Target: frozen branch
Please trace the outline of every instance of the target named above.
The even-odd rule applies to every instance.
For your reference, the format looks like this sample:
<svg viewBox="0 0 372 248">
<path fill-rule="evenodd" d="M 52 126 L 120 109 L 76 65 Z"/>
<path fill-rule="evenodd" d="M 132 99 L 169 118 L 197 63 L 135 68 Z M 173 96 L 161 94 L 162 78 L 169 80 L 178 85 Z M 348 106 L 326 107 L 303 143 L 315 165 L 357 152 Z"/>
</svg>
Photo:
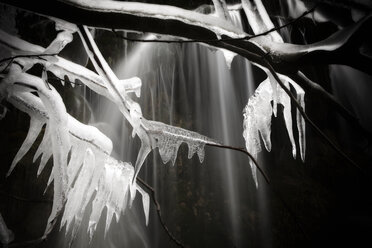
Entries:
<svg viewBox="0 0 372 248">
<path fill-rule="evenodd" d="M 339 63 L 357 67 L 368 73 L 367 66 L 363 66 L 355 61 L 350 61 L 339 55 L 342 53 L 332 53 L 335 50 L 345 46 L 345 36 L 351 37 L 359 29 L 367 29 L 371 27 L 370 18 L 367 17 L 351 27 L 340 31 L 336 33 L 326 40 L 309 45 L 280 44 L 263 37 L 252 39 L 248 41 L 215 41 L 219 38 L 241 38 L 248 35 L 225 21 L 209 15 L 205 15 L 191 11 L 169 6 L 127 2 L 107 1 L 90 1 L 84 0 L 80 1 L 66 0 L 47 1 L 37 0 L 33 1 L 11 0 L 1 0 L 1 2 L 38 13 L 63 19 L 78 24 L 101 28 L 121 30 L 129 30 L 170 35 L 193 40 L 205 40 L 205 43 L 235 52 L 258 64 L 265 64 L 253 54 L 263 54 L 270 52 L 271 56 L 269 60 L 273 61 L 272 65 L 276 71 L 282 74 L 288 74 L 289 67 L 293 74 L 299 67 L 314 62 L 314 58 L 323 64 L 334 63 Z"/>
</svg>

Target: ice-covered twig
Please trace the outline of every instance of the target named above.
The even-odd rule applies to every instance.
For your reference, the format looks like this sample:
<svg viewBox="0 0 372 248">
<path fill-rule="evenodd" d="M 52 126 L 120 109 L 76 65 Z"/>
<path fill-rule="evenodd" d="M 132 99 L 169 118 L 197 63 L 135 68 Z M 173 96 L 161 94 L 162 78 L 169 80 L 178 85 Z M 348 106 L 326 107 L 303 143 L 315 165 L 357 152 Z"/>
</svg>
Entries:
<svg viewBox="0 0 372 248">
<path fill-rule="evenodd" d="M 259 0 L 249 1 L 251 0 L 242 0 L 242 5 L 245 13 L 248 19 L 248 23 L 249 23 L 255 35 L 256 34 L 261 34 L 265 32 L 267 32 L 267 34 L 273 42 L 283 42 L 282 38 L 281 37 L 276 30 L 267 13 L 261 1 Z"/>
</svg>

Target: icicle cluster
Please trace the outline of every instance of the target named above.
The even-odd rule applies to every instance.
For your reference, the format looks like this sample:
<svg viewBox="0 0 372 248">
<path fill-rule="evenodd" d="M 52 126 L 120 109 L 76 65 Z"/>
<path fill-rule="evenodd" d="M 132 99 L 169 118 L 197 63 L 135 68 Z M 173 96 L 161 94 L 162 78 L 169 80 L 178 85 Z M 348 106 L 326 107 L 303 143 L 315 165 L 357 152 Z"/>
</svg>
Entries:
<svg viewBox="0 0 372 248">
<path fill-rule="evenodd" d="M 148 223 L 149 201 L 149 195 L 137 185 L 132 185 L 134 170 L 133 165 L 118 161 L 109 156 L 112 149 L 112 142 L 96 128 L 82 124 L 65 112 L 66 117 L 63 123 L 60 116 L 58 121 L 53 120 L 51 110 L 46 107 L 42 99 L 24 90 L 24 86 L 7 87 L 12 93 L 8 101 L 18 108 L 30 115 L 30 127 L 26 138 L 14 159 L 8 174 L 9 175 L 16 165 L 29 150 L 40 133 L 42 126 L 46 125 L 44 136 L 34 156 L 34 162 L 41 156 L 41 160 L 38 169 L 38 176 L 42 172 L 49 158 L 53 155 L 53 166 L 48 185 L 54 180 L 54 190 L 62 193 L 54 195 L 52 215 L 48 218 L 51 223 L 65 204 L 61 227 L 65 225 L 68 232 L 73 224 L 72 237 L 76 235 L 86 208 L 95 193 L 89 224 L 89 232 L 91 238 L 104 207 L 107 207 L 108 213 L 106 223 L 106 234 L 114 213 L 117 221 L 128 205 L 129 187 L 133 187 L 142 194 L 146 219 Z M 16 75 L 10 74 L 9 76 L 14 82 L 25 81 L 25 85 L 44 87 L 40 78 L 17 71 Z M 45 91 L 53 96 L 48 97 L 60 103 L 47 103 L 55 107 L 53 111 L 57 111 L 56 105 L 60 104 L 61 100 L 54 88 Z M 71 157 L 67 164 L 67 155 L 70 151 Z M 64 139 L 60 138 L 62 131 L 64 131 Z M 66 182 L 61 182 L 61 178 L 66 178 Z M 8 78 L 4 83 L 11 84 Z M 59 148 L 56 152 L 54 143 Z M 38 90 L 39 96 L 43 90 Z M 60 161 L 55 160 L 60 157 Z"/>
<path fill-rule="evenodd" d="M 88 203 L 92 201 L 92 213 L 90 214 L 88 230 L 91 238 L 104 208 L 107 207 L 106 234 L 114 215 L 117 220 L 134 199 L 137 191 L 142 195 L 143 207 L 147 225 L 149 210 L 149 195 L 135 183 L 136 177 L 143 163 L 151 149 L 158 148 L 164 163 L 170 161 L 174 164 L 179 146 L 183 142 L 189 146 L 189 159 L 197 152 L 201 163 L 204 158 L 204 144 L 209 143 L 217 144 L 216 142 L 195 132 L 153 121 L 146 120 L 142 115 L 140 106 L 131 97 L 130 92 L 140 97 L 141 80 L 136 77 L 125 80 L 119 80 L 112 71 L 102 56 L 89 32 L 87 40 L 83 38 L 83 43 L 91 45 L 96 58 L 88 51 L 99 75 L 81 66 L 56 56 L 72 38 L 72 33 L 76 31 L 76 26 L 56 19 L 57 29 L 61 31 L 53 42 L 46 48 L 31 44 L 0 30 L 0 40 L 10 51 L 12 55 L 25 54 L 37 54 L 41 56 L 29 57 L 21 57 L 14 59 L 18 64 L 9 64 L 9 71 L 2 80 L 0 91 L 0 96 L 5 98 L 17 108 L 27 113 L 30 117 L 30 127 L 25 140 L 16 155 L 11 165 L 8 175 L 12 172 L 16 165 L 29 150 L 45 125 L 44 136 L 34 156 L 33 163 L 40 159 L 37 175 L 41 174 L 49 159 L 53 156 L 53 166 L 47 186 L 54 182 L 54 196 L 52 210 L 45 233 L 46 235 L 53 226 L 54 221 L 64 207 L 61 228 L 66 225 L 66 231 L 72 233 L 72 239 L 76 236 L 81 224 Z M 112 149 L 112 142 L 96 128 L 81 123 L 67 113 L 63 102 L 57 91 L 49 84 L 47 70 L 60 78 L 68 77 L 72 82 L 78 80 L 99 94 L 104 96 L 116 103 L 124 116 L 133 127 L 133 138 L 136 134 L 141 138 L 142 145 L 137 158 L 135 170 L 131 164 L 118 161 L 110 156 Z M 44 68 L 40 78 L 26 73 L 36 63 L 42 64 Z M 37 92 L 36 96 L 30 92 Z"/>
<path fill-rule="evenodd" d="M 142 122 L 147 130 L 149 135 L 151 139 L 151 144 L 152 148 L 159 148 L 159 153 L 161 157 L 164 164 L 171 161 L 173 166 L 174 165 L 179 147 L 182 143 L 186 143 L 188 146 L 188 158 L 190 159 L 196 152 L 198 156 L 201 164 L 204 159 L 204 147 L 206 143 L 217 144 L 217 142 L 209 138 L 194 132 L 189 131 L 184 129 L 172 126 L 167 125 L 163 123 L 154 121 L 142 120 Z"/>
<path fill-rule="evenodd" d="M 270 137 L 271 131 L 271 115 L 277 116 L 277 105 L 280 104 L 284 107 L 283 114 L 285 124 L 292 147 L 292 155 L 296 159 L 297 151 L 296 144 L 294 138 L 292 124 L 291 100 L 287 93 L 284 91 L 267 68 L 258 65 L 269 77 L 262 82 L 256 90 L 254 95 L 248 101 L 248 103 L 243 112 L 244 116 L 243 127 L 243 136 L 246 142 L 246 149 L 256 158 L 261 149 L 261 145 L 259 137 L 260 135 L 267 151 L 271 151 L 271 141 Z M 257 34 L 263 33 L 274 28 L 274 26 L 261 0 L 256 0 L 250 1 L 246 0 L 242 0 L 242 6 L 248 19 L 248 21 L 254 33 Z M 278 74 L 279 79 L 283 82 L 284 86 L 289 90 L 291 85 L 296 93 L 297 101 L 303 110 L 305 110 L 304 93 L 302 88 L 287 76 Z M 305 158 L 305 122 L 298 108 L 296 114 L 297 127 L 299 139 L 299 147 L 301 158 L 304 162 Z M 278 43 L 283 43 L 283 39 L 277 31 L 267 33 L 266 38 Z M 256 172 L 256 168 L 252 160 L 250 163 L 254 180 L 257 188 L 258 182 Z"/>
<path fill-rule="evenodd" d="M 92 237 L 104 208 L 107 208 L 105 236 L 114 216 L 117 220 L 131 204 L 137 191 L 142 195 L 143 207 L 147 225 L 149 212 L 149 195 L 134 182 L 150 150 L 157 148 L 164 163 L 170 162 L 175 163 L 179 147 L 183 143 L 188 144 L 190 159 L 196 152 L 201 163 L 204 158 L 204 145 L 218 143 L 200 134 L 159 122 L 147 120 L 143 117 L 140 105 L 131 98 L 133 94 L 140 98 L 141 80 L 136 77 L 124 80 L 118 79 L 103 57 L 87 27 L 79 29 L 74 25 L 55 19 L 58 34 L 54 41 L 46 48 L 29 43 L 0 30 L 0 44 L 8 50 L 12 56 L 25 54 L 39 55 L 12 59 L 8 65 L 4 63 L 0 65 L 2 71 L 0 89 L 0 97 L 5 98 L 16 107 L 30 115 L 30 126 L 27 136 L 12 163 L 8 175 L 32 146 L 45 125 L 44 136 L 34 156 L 34 162 L 40 157 L 38 176 L 43 170 L 48 160 L 53 156 L 53 166 L 48 185 L 54 182 L 54 196 L 52 210 L 45 233 L 49 232 L 55 219 L 64 207 L 61 227 L 66 226 L 67 232 L 71 231 L 74 239 L 79 229 L 88 204 L 92 201 L 92 211 L 89 218 L 88 233 Z M 67 76 L 71 81 L 79 81 L 97 93 L 113 101 L 133 128 L 133 137 L 137 134 L 141 141 L 141 145 L 134 168 L 130 163 L 118 161 L 110 156 L 112 149 L 112 141 L 95 128 L 81 123 L 69 115 L 58 92 L 48 84 L 48 71 L 60 78 Z M 284 118 L 295 158 L 297 150 L 293 135 L 290 99 L 266 70 L 269 77 L 258 88 L 254 96 L 250 99 L 244 112 L 244 134 L 247 150 L 255 156 L 261 151 L 260 135 L 267 150 L 271 150 L 270 131 L 272 114 L 276 115 L 277 103 L 284 106 Z M 223 20 L 210 16 L 186 12 L 170 7 L 155 10 L 149 5 L 109 1 L 104 2 L 80 0 L 71 2 L 83 6 L 113 11 L 130 12 L 143 8 L 138 15 L 150 16 L 162 14 L 163 18 L 168 18 L 202 26 L 214 32 L 218 38 L 224 35 L 237 38 L 246 35 L 242 30 L 231 23 L 226 11 L 225 0 L 214 1 Z M 98 74 L 86 68 L 56 56 L 73 38 L 72 33 L 79 32 L 88 55 Z M 269 21 L 259 0 L 255 0 L 256 8 L 252 7 L 252 1 L 243 1 L 243 6 L 246 12 L 250 12 L 250 24 L 259 24 L 254 32 L 261 32 L 270 28 Z M 305 123 L 297 111 L 297 125 L 301 157 L 305 157 Z M 297 93 L 297 99 L 304 109 L 304 92 L 297 84 L 286 77 L 280 76 L 288 88 L 290 84 Z M 32 76 L 26 72 L 37 62 L 44 67 L 41 77 Z M 229 67 L 235 54 L 222 49 Z M 279 36 L 274 33 L 271 38 L 277 42 L 282 42 Z M 251 168 L 257 185 L 255 167 Z M 167 14 L 174 11 L 173 16 Z"/>
<path fill-rule="evenodd" d="M 44 61 L 38 58 L 34 59 L 27 57 L 16 59 L 18 64 L 10 64 L 8 72 L 1 82 L 0 96 L 5 98 L 17 108 L 30 115 L 30 126 L 27 136 L 12 162 L 8 175 L 12 172 L 16 165 L 29 150 L 45 124 L 45 130 L 43 138 L 34 156 L 34 162 L 41 157 L 37 175 L 41 174 L 48 160 L 53 156 L 53 165 L 48 184 L 54 183 L 54 196 L 52 210 L 45 232 L 47 235 L 55 220 L 65 204 L 61 225 L 66 225 L 68 231 L 72 227 L 72 237 L 75 237 L 78 230 L 87 205 L 95 194 L 89 225 L 90 238 L 92 237 L 95 227 L 104 207 L 108 208 L 108 216 L 106 224 L 106 233 L 114 213 L 117 221 L 128 205 L 129 186 L 142 193 L 146 223 L 148 222 L 149 202 L 149 195 L 136 184 L 132 185 L 134 173 L 134 169 L 132 165 L 115 160 L 109 156 L 112 149 L 112 142 L 95 127 L 82 124 L 67 113 L 63 102 L 57 91 L 47 83 L 47 75 L 44 71 L 48 70 L 62 77 L 66 75 L 74 80 L 78 79 L 104 92 L 103 83 L 99 76 L 88 70 L 60 58 L 53 56 Z M 13 41 L 21 47 L 41 54 L 58 53 L 71 39 L 71 33 L 63 30 L 46 50 L 5 34 Z M 121 88 L 139 96 L 140 81 L 137 77 L 129 80 L 121 81 Z M 41 60 L 45 68 L 40 78 L 26 73 L 26 71 Z M 37 91 L 37 95 L 30 93 Z M 81 77 L 82 72 L 87 72 Z M 67 159 L 70 152 L 70 160 Z"/>
<path fill-rule="evenodd" d="M 283 106 L 283 116 L 290 141 L 292 145 L 292 154 L 295 159 L 296 157 L 297 151 L 293 133 L 291 107 L 291 102 L 290 98 L 282 88 L 275 82 L 273 84 L 269 77 L 260 84 L 256 90 L 254 95 L 250 98 L 243 112 L 244 117 L 243 126 L 244 129 L 243 136 L 246 142 L 246 148 L 256 159 L 258 153 L 262 150 L 259 136 L 262 138 L 265 147 L 267 151 L 271 151 L 271 121 L 272 115 L 277 116 L 277 105 L 280 104 Z M 296 118 L 299 140 L 299 144 L 301 159 L 305 160 L 305 122 L 298 109 Z M 304 92 L 301 87 L 287 77 L 280 75 L 280 76 L 288 89 L 290 84 L 294 89 L 296 91 L 297 99 L 303 109 L 305 109 L 304 96 Z M 252 160 L 250 163 L 254 180 L 257 188 L 258 182 L 256 172 L 256 168 Z"/>
</svg>

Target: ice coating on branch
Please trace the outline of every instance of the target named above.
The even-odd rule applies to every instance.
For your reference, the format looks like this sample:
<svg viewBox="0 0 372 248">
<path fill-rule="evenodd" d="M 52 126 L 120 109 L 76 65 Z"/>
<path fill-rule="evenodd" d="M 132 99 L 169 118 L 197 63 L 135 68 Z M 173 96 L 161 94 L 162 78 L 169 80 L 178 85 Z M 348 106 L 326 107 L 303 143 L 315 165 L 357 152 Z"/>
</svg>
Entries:
<svg viewBox="0 0 372 248">
<path fill-rule="evenodd" d="M 67 113 L 65 107 L 61 98 L 57 91 L 52 87 L 47 89 L 42 79 L 32 75 L 23 72 L 18 65 L 11 65 L 7 78 L 4 82 L 9 85 L 9 94 L 17 94 L 17 92 L 28 92 L 37 91 L 40 98 L 48 115 L 49 119 L 47 124 L 50 128 L 52 145 L 53 157 L 53 163 L 54 195 L 52 210 L 52 212 L 48 220 L 48 224 L 45 232 L 47 232 L 51 226 L 51 224 L 54 219 L 61 210 L 65 200 L 65 195 L 67 188 L 67 176 L 66 172 L 68 151 L 70 146 L 68 131 L 67 129 L 68 123 Z"/>
<path fill-rule="evenodd" d="M 74 237 L 79 229 L 86 207 L 94 192 L 98 189 L 97 194 L 98 199 L 95 201 L 102 202 L 108 209 L 107 224 L 107 229 L 111 222 L 113 215 L 118 219 L 128 204 L 129 192 L 130 185 L 133 179 L 134 171 L 133 167 L 129 164 L 120 162 L 108 156 L 112 149 L 112 145 L 111 141 L 94 127 L 87 126 L 77 121 L 73 117 L 69 116 L 68 126 L 71 143 L 71 158 L 67 167 L 68 182 L 70 190 L 68 194 L 65 210 L 61 224 L 66 226 L 67 231 L 72 229 L 72 237 Z M 42 119 L 48 121 L 49 117 L 44 106 L 38 97 L 29 93 L 13 95 L 11 101 L 31 115 Z M 51 132 L 46 130 L 43 140 L 40 145 L 36 155 L 45 154 L 49 149 L 51 144 L 47 145 L 51 138 Z M 94 207 L 93 222 L 98 219 L 102 212 L 101 205 Z M 95 228 L 90 229 L 92 235 Z M 55 167 L 53 167 L 52 176 L 54 173 Z M 55 178 L 51 176 L 51 181 Z M 50 125 L 47 124 L 47 130 Z M 100 187 L 98 182 L 101 182 Z"/>
<path fill-rule="evenodd" d="M 123 80 L 119 80 L 118 89 L 119 91 L 122 95 L 127 93 L 134 92 L 137 97 L 140 97 L 141 88 L 142 84 L 140 79 L 138 77 L 134 77 L 129 79 Z"/>
<path fill-rule="evenodd" d="M 130 188 L 138 189 L 137 185 L 132 188 L 132 183 L 134 175 L 134 169 L 130 164 L 120 162 L 108 156 L 112 150 L 112 142 L 96 128 L 81 123 L 66 113 L 64 107 L 53 101 L 61 101 L 60 97 L 54 89 L 49 90 L 41 79 L 18 70 L 16 74 L 11 74 L 9 78 L 2 83 L 10 86 L 5 88 L 9 92 L 1 91 L 2 95 L 10 94 L 8 101 L 21 110 L 29 114 L 33 120 L 37 120 L 41 123 L 47 123 L 44 136 L 34 157 L 35 161 L 41 154 L 42 160 L 39 169 L 39 174 L 49 157 L 53 154 L 53 169 L 48 184 L 59 179 L 56 159 L 63 157 L 57 152 L 71 152 L 71 157 L 67 167 L 67 155 L 64 167 L 67 171 L 68 185 L 66 191 L 67 199 L 61 224 L 66 226 L 67 231 L 72 229 L 72 237 L 75 237 L 79 229 L 86 207 L 93 195 L 97 192 L 90 222 L 90 235 L 93 235 L 96 223 L 102 213 L 102 206 L 107 207 L 108 213 L 106 223 L 106 233 L 114 215 L 117 221 L 129 203 L 129 192 Z M 57 151 L 53 145 L 63 132 L 70 141 L 66 151 L 60 141 L 58 148 L 63 151 Z M 53 220 L 59 206 L 53 206 L 54 210 L 49 219 Z M 143 196 L 145 210 L 148 214 L 148 206 L 145 193 Z M 28 92 L 39 88 L 38 93 L 39 97 Z M 23 85 L 12 85 L 13 82 L 24 82 L 28 82 Z M 55 199 L 53 205 L 61 203 L 60 199 Z M 64 130 L 57 130 L 62 123 L 64 123 Z M 33 143 L 30 138 L 25 144 Z M 61 114 L 66 116 L 59 116 L 57 112 Z M 33 87 L 30 91 L 29 86 Z"/>
<path fill-rule="evenodd" d="M 296 157 L 296 146 L 293 134 L 291 106 L 290 98 L 282 88 L 278 84 L 274 84 L 275 90 L 273 90 L 273 85 L 269 76 L 268 78 L 261 83 L 256 90 L 254 95 L 249 100 L 243 112 L 244 119 L 243 124 L 244 129 L 243 134 L 246 144 L 246 149 L 256 160 L 258 153 L 262 150 L 259 136 L 261 137 L 267 151 L 271 151 L 271 122 L 272 114 L 276 115 L 276 105 L 280 103 L 283 107 L 283 116 L 288 134 L 292 147 L 292 154 L 295 159 Z M 303 118 L 298 111 L 296 117 L 299 135 L 300 153 L 303 161 L 305 157 L 305 123 Z M 304 97 L 304 93 L 303 89 L 290 79 L 280 74 L 281 81 L 282 79 L 287 89 L 291 84 L 296 92 L 297 98 L 303 109 L 305 108 Z M 255 165 L 252 160 L 250 162 L 253 177 L 257 188 L 258 185 Z"/>
<path fill-rule="evenodd" d="M 66 233 L 70 230 L 72 222 L 74 224 L 72 234 L 73 238 L 79 228 L 84 214 L 85 208 L 91 197 L 94 189 L 95 185 L 92 185 L 92 180 L 93 174 L 95 170 L 95 157 L 92 150 L 88 148 L 83 154 L 83 162 L 81 170 L 79 176 L 76 181 L 74 187 L 69 191 L 67 199 L 63 216 L 62 215 L 61 227 L 66 224 Z"/>
<path fill-rule="evenodd" d="M 139 104 L 133 101 L 121 85 L 119 80 L 104 59 L 87 27 L 83 27 L 80 31 L 80 35 L 83 41 L 84 46 L 96 70 L 103 79 L 109 93 L 109 99 L 115 102 L 124 116 L 133 127 L 133 137 L 137 134 L 141 140 L 141 146 L 137 156 L 135 167 L 135 173 L 133 179 L 133 183 L 130 189 L 131 193 L 131 197 L 130 204 L 133 200 L 136 193 L 134 181 L 151 149 L 158 147 L 160 155 L 164 163 L 170 161 L 175 162 L 179 146 L 184 142 L 188 144 L 189 148 L 189 156 L 191 157 L 193 153 L 197 153 L 201 162 L 204 160 L 204 147 L 205 143 L 216 143 L 204 136 L 181 128 L 172 127 L 160 122 L 149 121 L 143 118 Z"/>
<path fill-rule="evenodd" d="M 211 15 L 206 15 L 192 11 L 179 8 L 173 6 L 133 2 L 126 2 L 106 0 L 95 1 L 87 0 L 66 0 L 64 1 L 85 9 L 94 9 L 95 11 L 107 13 L 118 13 L 151 18 L 180 21 L 190 25 L 196 25 L 212 31 L 218 36 L 227 35 L 231 37 L 239 37 L 244 36 L 244 32 L 236 28 L 229 22 L 222 18 Z"/>
<path fill-rule="evenodd" d="M 259 85 L 254 94 L 249 100 L 243 112 L 244 119 L 243 124 L 243 136 L 246 142 L 246 148 L 249 153 L 256 159 L 258 153 L 262 150 L 259 136 L 260 134 L 267 150 L 270 151 L 271 149 L 271 142 L 270 138 L 271 130 L 271 123 L 272 107 L 271 105 L 272 91 L 269 79 L 267 79 Z M 250 164 L 252 171 L 252 173 L 256 187 L 258 186 L 258 182 L 257 177 L 255 164 L 250 160 Z"/>
<path fill-rule="evenodd" d="M 142 120 L 142 124 L 143 123 L 151 139 L 151 145 L 153 149 L 158 147 L 160 155 L 164 163 L 171 161 L 174 166 L 177 155 L 178 147 L 183 143 L 187 143 L 189 149 L 189 153 L 188 157 L 191 158 L 194 153 L 197 153 L 199 158 L 200 162 L 203 162 L 204 156 L 204 147 L 206 143 L 217 144 L 217 142 L 207 137 L 197 133 L 177 127 L 172 126 L 159 122 L 147 120 Z"/>
<path fill-rule="evenodd" d="M 91 239 L 92 237 L 100 217 L 105 206 L 107 209 L 107 214 L 105 232 L 105 236 L 115 213 L 117 219 L 126 209 L 129 190 L 134 174 L 133 167 L 128 163 L 124 163 L 116 160 L 110 157 L 107 157 L 102 174 L 98 182 L 97 190 L 95 198 L 92 204 L 92 212 L 90 216 L 88 231 Z"/>
<path fill-rule="evenodd" d="M 183 141 L 189 145 L 189 158 L 196 152 L 201 162 L 204 158 L 204 143 L 217 143 L 201 135 L 179 128 L 171 127 L 162 123 L 147 121 L 143 118 L 140 106 L 130 98 L 129 92 L 133 92 L 139 97 L 141 84 L 140 79 L 119 80 L 111 70 L 98 50 L 98 59 L 103 68 L 98 68 L 98 75 L 82 67 L 57 57 L 50 58 L 20 59 L 20 64 L 25 64 L 29 67 L 39 62 L 45 66 L 45 70 L 41 79 L 20 71 L 13 75 L 17 80 L 10 80 L 24 82 L 26 88 L 30 91 L 37 91 L 39 97 L 28 93 L 27 97 L 18 97 L 24 93 L 13 94 L 10 99 L 20 105 L 34 117 L 38 116 L 42 122 L 47 123 L 43 139 L 34 158 L 42 156 L 39 174 L 51 155 L 53 155 L 53 169 L 48 184 L 54 181 L 54 200 L 52 212 L 48 222 L 47 232 L 62 206 L 65 194 L 67 200 L 62 225 L 66 225 L 68 231 L 72 229 L 72 238 L 76 235 L 89 200 L 94 196 L 92 211 L 89 222 L 89 231 L 91 237 L 104 208 L 107 207 L 107 213 L 105 234 L 108 230 L 114 214 L 117 220 L 120 215 L 131 202 L 137 190 L 141 191 L 145 217 L 148 224 L 149 206 L 149 195 L 140 188 L 135 182 L 134 169 L 130 164 L 119 162 L 108 156 L 112 149 L 112 142 L 95 128 L 84 125 L 67 114 L 60 96 L 53 88 L 48 89 L 46 81 L 47 77 L 45 71 L 50 71 L 60 78 L 67 76 L 73 80 L 79 80 L 86 84 L 94 90 L 115 102 L 133 127 L 134 131 L 140 138 L 142 143 L 136 163 L 136 174 L 152 148 L 158 147 L 163 159 L 174 163 L 179 146 Z M 54 52 L 59 52 L 68 41 L 70 36 L 64 30 L 45 51 Z M 71 151 L 71 158 L 67 165 L 67 155 Z M 83 189 L 84 196 L 79 195 L 79 189 Z M 31 45 L 27 47 L 31 50 L 35 48 Z M 86 167 L 91 169 L 88 174 Z M 176 142 L 177 138 L 182 142 Z"/>
<path fill-rule="evenodd" d="M 261 66 L 258 66 L 265 71 L 271 84 L 272 91 L 273 111 L 275 117 L 277 114 L 277 104 L 280 104 L 284 106 L 283 113 L 286 127 L 292 147 L 292 154 L 295 159 L 296 157 L 297 153 L 296 144 L 294 138 L 292 125 L 291 102 L 290 98 L 277 82 L 274 77 L 268 69 Z M 254 33 L 257 34 L 273 29 L 275 27 L 270 18 L 261 0 L 256 0 L 250 1 L 246 0 L 242 0 L 242 6 L 248 19 L 250 25 Z M 305 121 L 297 108 L 296 120 L 299 137 L 300 155 L 302 160 L 304 161 L 306 144 L 305 137 Z M 302 108 L 305 109 L 304 97 L 304 93 L 303 89 L 288 77 L 280 74 L 278 75 L 285 87 L 289 89 L 290 84 L 296 91 L 297 100 Z M 283 39 L 280 35 L 278 31 L 274 30 L 267 35 L 275 44 L 283 43 Z"/>
<path fill-rule="evenodd" d="M 53 87 L 52 90 L 38 90 L 39 96 L 43 102 L 48 114 L 49 118 L 48 124 L 50 128 L 53 157 L 53 171 L 52 169 L 54 184 L 54 195 L 52 212 L 48 220 L 50 224 L 62 209 L 65 200 L 65 196 L 67 189 L 67 160 L 70 147 L 70 142 L 68 130 L 68 119 L 66 109 L 60 96 Z M 46 231 L 49 227 L 48 225 Z"/>
<path fill-rule="evenodd" d="M 274 28 L 274 26 L 270 19 L 270 18 L 264 6 L 260 0 L 242 0 L 242 6 L 246 15 L 249 24 L 255 34 L 263 33 L 264 32 Z M 267 37 L 273 41 L 281 43 L 283 42 L 283 40 L 279 33 L 277 31 L 273 31 L 269 33 L 268 32 Z"/>
</svg>

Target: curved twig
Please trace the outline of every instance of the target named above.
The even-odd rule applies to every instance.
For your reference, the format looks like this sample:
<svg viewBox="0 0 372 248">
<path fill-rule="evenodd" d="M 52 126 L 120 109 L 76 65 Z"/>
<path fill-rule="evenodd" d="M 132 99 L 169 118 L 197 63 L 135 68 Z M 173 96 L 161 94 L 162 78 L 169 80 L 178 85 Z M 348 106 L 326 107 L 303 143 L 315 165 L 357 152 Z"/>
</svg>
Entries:
<svg viewBox="0 0 372 248">
<path fill-rule="evenodd" d="M 224 148 L 241 152 L 245 154 L 251 159 L 255 166 L 260 172 L 263 177 L 269 186 L 271 183 L 269 179 L 269 178 L 262 168 L 261 168 L 256 160 L 246 149 L 242 148 L 235 147 L 231 146 L 224 145 L 211 143 L 206 143 L 206 145 L 213 147 L 215 147 Z"/>
<path fill-rule="evenodd" d="M 156 198 L 156 194 L 154 188 L 152 187 L 148 184 L 142 179 L 137 176 L 136 180 L 144 186 L 147 190 L 151 192 L 151 195 L 154 203 L 156 207 L 157 214 L 159 218 L 159 220 L 163 228 L 171 239 L 173 241 L 180 247 L 181 247 L 185 248 L 186 246 L 175 237 L 170 231 L 166 225 L 165 222 L 162 217 L 160 204 L 159 203 Z"/>
</svg>

